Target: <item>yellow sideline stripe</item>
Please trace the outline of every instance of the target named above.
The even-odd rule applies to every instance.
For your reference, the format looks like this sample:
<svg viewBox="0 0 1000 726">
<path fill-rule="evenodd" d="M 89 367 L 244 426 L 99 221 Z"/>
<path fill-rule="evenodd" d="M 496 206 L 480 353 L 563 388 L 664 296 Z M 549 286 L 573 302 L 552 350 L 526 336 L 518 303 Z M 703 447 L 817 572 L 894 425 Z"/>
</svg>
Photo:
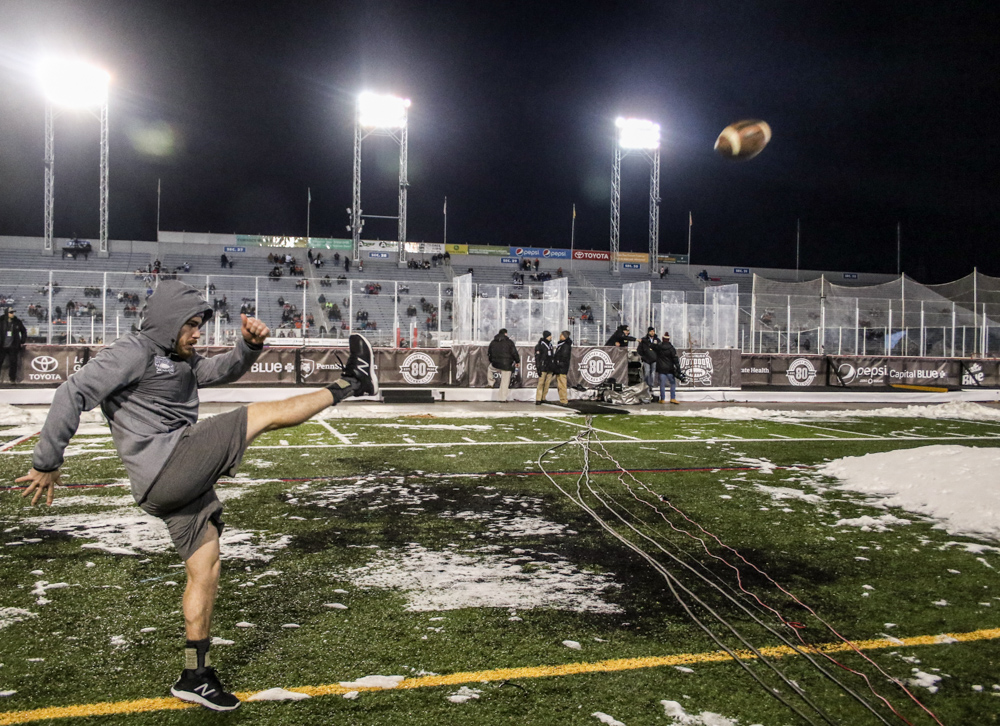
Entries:
<svg viewBox="0 0 1000 726">
<path fill-rule="evenodd" d="M 730 655 L 721 651 L 678 654 L 666 656 L 616 659 L 585 663 L 498 669 L 413 678 L 402 681 L 396 689 L 411 689 L 506 680 L 553 677 L 603 672 L 611 672 L 658 667 L 722 662 L 730 660 Z M 149 698 L 130 701 L 108 702 L 58 707 L 49 707 L 23 711 L 0 712 L 0 726 L 25 723 L 37 720 L 127 714 L 166 710 L 178 710 L 196 707 L 173 698 Z M 859 650 L 869 650 L 938 644 L 942 642 L 942 635 L 924 635 L 892 641 L 883 639 L 856 641 L 852 644 Z M 353 690 L 362 691 L 383 690 L 375 688 L 350 688 L 334 684 L 288 689 L 313 696 L 340 695 Z M 960 642 L 1000 639 L 1000 627 L 963 633 L 944 634 Z M 777 658 L 798 654 L 791 648 L 786 646 L 762 647 L 759 652 L 768 657 Z M 851 646 L 842 642 L 818 645 L 816 650 L 828 653 L 851 651 Z M 757 657 L 748 651 L 735 651 L 740 659 L 750 660 Z M 256 691 L 236 693 L 240 699 L 246 701 Z"/>
</svg>

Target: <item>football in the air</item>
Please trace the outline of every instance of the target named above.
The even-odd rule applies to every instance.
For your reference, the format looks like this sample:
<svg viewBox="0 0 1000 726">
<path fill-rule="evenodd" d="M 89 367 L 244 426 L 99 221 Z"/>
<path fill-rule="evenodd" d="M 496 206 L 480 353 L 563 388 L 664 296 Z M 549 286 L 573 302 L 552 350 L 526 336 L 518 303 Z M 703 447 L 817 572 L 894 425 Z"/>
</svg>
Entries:
<svg viewBox="0 0 1000 726">
<path fill-rule="evenodd" d="M 770 126 L 763 120 L 742 120 L 727 126 L 720 134 L 715 144 L 715 150 L 724 158 L 734 160 L 748 160 L 759 154 L 769 142 L 772 134 Z"/>
</svg>

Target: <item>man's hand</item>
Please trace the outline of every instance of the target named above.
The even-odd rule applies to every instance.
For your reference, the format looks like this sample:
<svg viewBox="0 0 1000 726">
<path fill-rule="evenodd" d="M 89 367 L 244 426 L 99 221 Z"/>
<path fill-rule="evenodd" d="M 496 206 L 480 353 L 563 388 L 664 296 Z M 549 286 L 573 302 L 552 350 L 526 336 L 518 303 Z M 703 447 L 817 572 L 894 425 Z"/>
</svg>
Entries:
<svg viewBox="0 0 1000 726">
<path fill-rule="evenodd" d="M 22 493 L 22 497 L 27 497 L 34 491 L 34 496 L 31 502 L 32 506 L 36 504 L 43 493 L 46 493 L 46 505 L 51 506 L 53 502 L 55 486 L 61 483 L 61 473 L 58 469 L 51 472 L 40 472 L 31 467 L 28 474 L 15 480 L 17 483 L 26 482 L 31 482 L 26 490 Z"/>
<path fill-rule="evenodd" d="M 270 333 L 269 329 L 261 320 L 254 318 L 249 318 L 246 314 L 241 314 L 241 332 L 244 339 L 247 343 L 255 345 L 262 345 Z"/>
</svg>

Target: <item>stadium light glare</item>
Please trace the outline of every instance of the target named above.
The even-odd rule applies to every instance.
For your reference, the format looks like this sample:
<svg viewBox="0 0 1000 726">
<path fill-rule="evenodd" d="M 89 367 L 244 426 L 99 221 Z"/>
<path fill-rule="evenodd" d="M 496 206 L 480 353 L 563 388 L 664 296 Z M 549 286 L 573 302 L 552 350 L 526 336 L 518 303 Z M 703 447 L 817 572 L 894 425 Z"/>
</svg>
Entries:
<svg viewBox="0 0 1000 726">
<path fill-rule="evenodd" d="M 647 120 L 640 119 L 619 117 L 615 122 L 618 129 L 618 141 L 621 148 L 626 149 L 658 149 L 660 145 L 660 125 Z"/>
<path fill-rule="evenodd" d="M 364 92 L 358 97 L 358 122 L 361 127 L 370 128 L 402 128 L 406 126 L 407 118 L 406 110 L 410 105 L 410 100 L 387 95 Z"/>
<path fill-rule="evenodd" d="M 110 75 L 102 69 L 75 59 L 58 59 L 52 58 L 43 60 L 39 67 L 39 75 L 45 97 L 52 105 L 68 108 L 90 108 L 103 106 L 107 100 L 108 86 L 110 82 Z"/>
</svg>

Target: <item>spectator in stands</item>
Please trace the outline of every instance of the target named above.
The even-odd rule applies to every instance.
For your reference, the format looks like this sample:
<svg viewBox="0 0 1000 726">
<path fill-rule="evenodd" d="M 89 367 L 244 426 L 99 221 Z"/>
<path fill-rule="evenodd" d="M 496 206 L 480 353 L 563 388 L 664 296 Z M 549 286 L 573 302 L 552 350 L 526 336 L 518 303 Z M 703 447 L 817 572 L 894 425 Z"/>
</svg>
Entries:
<svg viewBox="0 0 1000 726">
<path fill-rule="evenodd" d="M 660 267 L 659 275 L 661 279 L 665 277 L 665 276 L 669 274 L 669 268 L 665 265 Z"/>
<path fill-rule="evenodd" d="M 709 282 L 709 276 L 706 269 L 703 269 L 698 275 L 697 277 L 705 282 Z"/>
<path fill-rule="evenodd" d="M 13 307 L 7 307 L 6 313 L 0 321 L 0 370 L 5 359 L 8 361 L 8 371 L 11 383 L 17 383 L 18 365 L 22 346 L 26 342 L 27 334 L 25 327 L 22 322 L 16 315 Z"/>
<path fill-rule="evenodd" d="M 557 270 L 556 276 L 559 278 L 563 278 L 563 270 L 560 266 Z"/>
<path fill-rule="evenodd" d="M 676 396 L 676 382 L 678 378 L 682 383 L 686 380 L 680 365 L 676 350 L 670 342 L 670 335 L 665 330 L 661 342 L 651 347 L 657 357 L 656 369 L 659 377 L 659 403 L 663 404 L 667 403 L 665 396 L 665 384 L 669 383 L 670 391 L 669 403 L 679 405 Z"/>
<path fill-rule="evenodd" d="M 351 259 L 345 255 L 344 263 L 344 267 L 345 273 L 350 273 L 351 261 Z"/>
<path fill-rule="evenodd" d="M 539 269 L 540 262 L 539 258 L 536 258 L 534 262 L 534 269 L 536 273 Z"/>
<path fill-rule="evenodd" d="M 651 347 L 659 344 L 660 340 L 653 327 L 649 327 L 647 333 L 639 343 L 637 351 L 642 362 L 643 374 L 643 378 L 651 390 L 655 388 L 656 382 L 655 376 L 656 370 L 657 354 Z"/>
<path fill-rule="evenodd" d="M 551 340 L 552 335 L 550 331 L 545 330 L 534 349 L 536 372 L 538 376 L 538 384 L 536 390 L 536 405 L 542 405 L 549 387 L 554 377 L 552 366 L 552 360 L 554 349 Z"/>
<path fill-rule="evenodd" d="M 629 335 L 629 326 L 623 323 L 618 326 L 616 330 L 606 342 L 604 346 L 611 347 L 627 347 L 629 342 L 633 342 L 637 339 Z"/>
<path fill-rule="evenodd" d="M 364 270 L 363 265 L 363 259 L 359 259 L 357 265 L 359 273 L 363 273 Z"/>
<path fill-rule="evenodd" d="M 222 253 L 220 258 L 221 268 L 227 268 L 229 263 L 228 256 L 224 253 Z"/>
<path fill-rule="evenodd" d="M 508 402 L 509 386 L 513 371 L 519 366 L 519 355 L 515 344 L 507 335 L 507 329 L 501 329 L 488 346 L 487 354 L 490 367 L 500 372 L 499 402 Z M 491 381 L 493 376 L 491 370 Z M 428 318 L 428 322 L 432 319 Z"/>
<path fill-rule="evenodd" d="M 340 256 L 339 252 L 335 252 L 334 257 L 334 259 L 335 265 L 339 265 L 340 261 Z"/>
<path fill-rule="evenodd" d="M 183 270 L 185 273 L 189 273 L 191 268 L 189 262 L 185 261 L 183 264 Z"/>
<path fill-rule="evenodd" d="M 307 250 L 307 257 L 309 261 L 310 265 L 313 262 L 314 258 L 311 248 Z"/>
</svg>

